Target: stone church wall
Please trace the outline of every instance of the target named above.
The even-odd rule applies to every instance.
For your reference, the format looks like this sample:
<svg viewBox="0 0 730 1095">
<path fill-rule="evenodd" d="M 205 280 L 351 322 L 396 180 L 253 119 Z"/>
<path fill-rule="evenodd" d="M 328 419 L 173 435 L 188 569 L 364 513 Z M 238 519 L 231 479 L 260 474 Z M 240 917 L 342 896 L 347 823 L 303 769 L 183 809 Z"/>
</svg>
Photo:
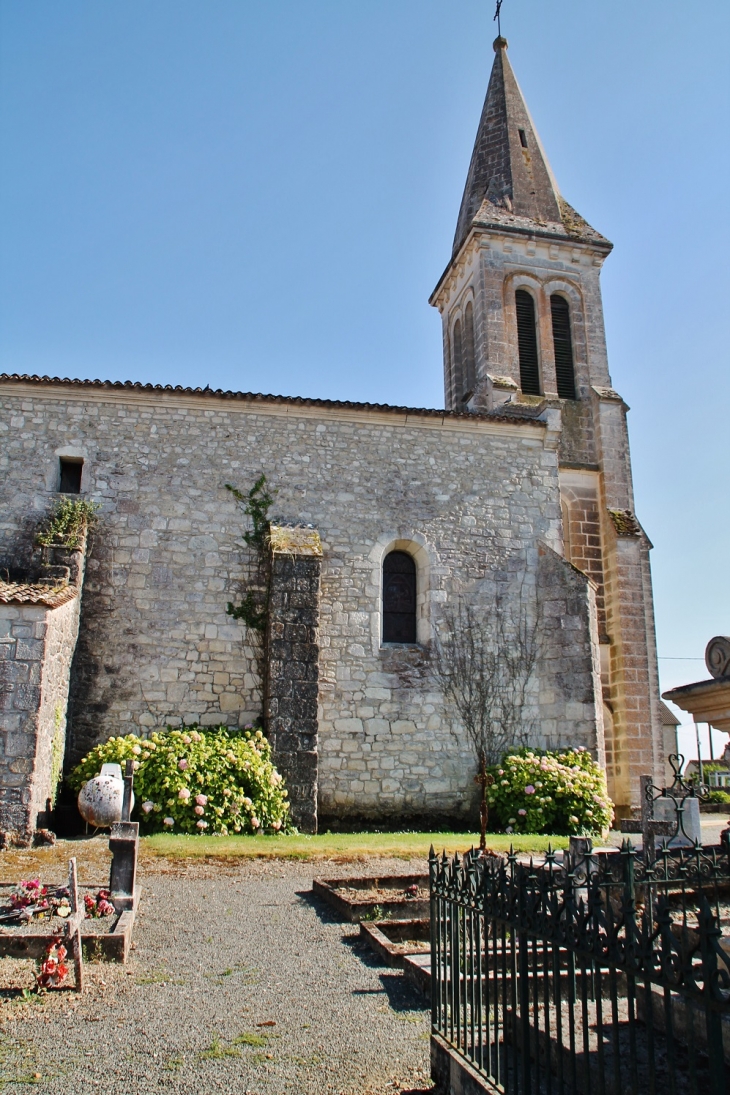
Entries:
<svg viewBox="0 0 730 1095">
<path fill-rule="evenodd" d="M 430 676 L 429 645 L 433 615 L 444 601 L 499 571 L 509 559 L 520 559 L 531 574 L 537 573 L 539 542 L 561 549 L 561 520 L 555 433 L 543 424 L 295 401 L 238 398 L 202 393 L 74 384 L 4 381 L 0 393 L 0 565 L 6 565 L 23 549 L 29 517 L 42 517 L 56 497 L 59 452 L 84 458 L 83 491 L 102 503 L 101 521 L 90 549 L 72 688 L 68 762 L 110 735 L 190 721 L 243 725 L 261 713 L 262 697 L 255 650 L 243 625 L 226 614 L 226 602 L 240 600 L 248 565 L 243 518 L 225 484 L 248 490 L 262 470 L 277 493 L 272 512 L 283 524 L 301 522 L 317 527 L 322 541 L 319 643 L 318 777 L 320 818 L 459 817 L 473 799 L 473 759 L 450 732 L 451 718 Z M 393 547 L 412 551 L 418 567 L 419 647 L 382 647 L 379 638 L 382 557 Z M 595 715 L 552 688 L 551 715 L 560 743 L 597 747 Z M 582 666 L 591 675 L 590 635 L 583 634 Z M 539 686 L 551 690 L 547 676 L 563 671 L 560 665 L 545 666 Z"/>
</svg>

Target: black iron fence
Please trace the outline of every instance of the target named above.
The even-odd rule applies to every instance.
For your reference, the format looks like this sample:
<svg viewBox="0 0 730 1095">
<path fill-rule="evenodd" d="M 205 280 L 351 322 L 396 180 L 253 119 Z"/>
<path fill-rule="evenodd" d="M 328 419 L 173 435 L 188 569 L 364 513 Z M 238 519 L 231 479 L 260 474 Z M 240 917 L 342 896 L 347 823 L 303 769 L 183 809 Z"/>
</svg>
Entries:
<svg viewBox="0 0 730 1095">
<path fill-rule="evenodd" d="M 574 1095 L 579 1092 L 600 1095 L 726 1095 L 730 1090 L 730 953 L 723 947 L 722 926 L 730 926 L 730 846 L 661 849 L 654 861 L 646 863 L 628 841 L 621 849 L 596 852 L 574 840 L 572 853 L 547 855 L 541 862 L 468 853 L 463 859 L 430 856 L 433 1030 L 483 1077 L 485 1089 L 516 1095 Z"/>
</svg>

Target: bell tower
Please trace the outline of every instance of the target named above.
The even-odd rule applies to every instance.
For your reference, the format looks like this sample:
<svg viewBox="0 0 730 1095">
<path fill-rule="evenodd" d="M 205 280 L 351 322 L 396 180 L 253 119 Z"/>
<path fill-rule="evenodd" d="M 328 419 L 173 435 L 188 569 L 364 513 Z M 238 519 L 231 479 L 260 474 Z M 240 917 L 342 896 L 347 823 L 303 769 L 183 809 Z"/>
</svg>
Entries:
<svg viewBox="0 0 730 1095">
<path fill-rule="evenodd" d="M 429 301 L 441 312 L 443 327 L 445 407 L 453 412 L 541 416 L 549 407 L 560 411 L 559 471 L 565 557 L 596 583 L 609 789 L 621 815 L 639 802 L 639 775 L 650 773 L 663 778 L 662 738 L 648 540 L 635 515 L 625 403 L 612 387 L 607 358 L 599 273 L 613 245 L 593 228 L 563 199 L 507 55 L 507 40 L 500 36 L 494 42 L 495 57 L 459 212 L 451 259 Z"/>
</svg>

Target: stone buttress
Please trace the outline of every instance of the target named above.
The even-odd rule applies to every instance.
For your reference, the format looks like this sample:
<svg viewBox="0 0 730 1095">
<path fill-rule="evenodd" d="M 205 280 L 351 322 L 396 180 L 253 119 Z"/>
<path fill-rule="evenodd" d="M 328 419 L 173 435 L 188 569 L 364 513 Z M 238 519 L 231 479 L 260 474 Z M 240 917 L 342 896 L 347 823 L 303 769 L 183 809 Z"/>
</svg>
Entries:
<svg viewBox="0 0 730 1095">
<path fill-rule="evenodd" d="M 318 707 L 320 579 L 322 550 L 319 535 L 313 528 L 271 526 L 270 534 L 271 561 L 265 675 L 265 716 L 267 735 L 272 745 L 272 757 L 288 788 L 292 819 L 297 827 L 306 832 L 317 832 Z"/>
</svg>

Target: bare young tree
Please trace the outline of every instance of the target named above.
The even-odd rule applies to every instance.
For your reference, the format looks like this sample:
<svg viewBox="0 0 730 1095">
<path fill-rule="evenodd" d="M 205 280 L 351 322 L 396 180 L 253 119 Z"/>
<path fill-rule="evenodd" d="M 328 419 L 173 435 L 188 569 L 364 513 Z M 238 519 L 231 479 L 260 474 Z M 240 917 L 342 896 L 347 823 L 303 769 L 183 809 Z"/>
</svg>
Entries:
<svg viewBox="0 0 730 1095">
<path fill-rule="evenodd" d="M 497 763 L 508 749 L 526 744 L 534 721 L 528 710 L 528 694 L 538 655 L 539 622 L 537 605 L 530 605 L 523 577 L 517 589 L 500 591 L 488 602 L 462 594 L 442 610 L 434 644 L 433 671 L 445 698 L 455 710 L 458 719 L 451 729 L 457 738 L 465 734 L 477 761 L 477 783 L 480 789 L 480 849 L 485 849 L 488 818 L 487 792 L 491 779 L 487 771 L 488 766 Z"/>
</svg>

